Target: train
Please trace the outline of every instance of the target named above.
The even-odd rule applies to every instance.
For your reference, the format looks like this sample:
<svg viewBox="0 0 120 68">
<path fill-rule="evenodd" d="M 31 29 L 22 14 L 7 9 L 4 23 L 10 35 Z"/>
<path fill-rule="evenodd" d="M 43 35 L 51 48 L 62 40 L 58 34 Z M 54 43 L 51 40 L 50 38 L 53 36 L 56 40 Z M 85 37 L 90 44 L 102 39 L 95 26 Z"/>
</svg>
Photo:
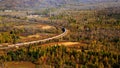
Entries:
<svg viewBox="0 0 120 68">
<path fill-rule="evenodd" d="M 62 28 L 63 33 L 59 35 L 49 38 L 41 40 L 34 41 L 28 42 L 20 43 L 9 45 L 7 46 L 9 47 L 4 47 L 0 48 L 1 49 L 8 49 L 14 47 L 19 48 L 20 46 L 24 46 L 32 44 L 40 43 L 44 43 L 51 40 L 56 39 L 58 39 L 65 36 L 66 34 L 67 36 L 68 30 L 66 28 Z"/>
</svg>

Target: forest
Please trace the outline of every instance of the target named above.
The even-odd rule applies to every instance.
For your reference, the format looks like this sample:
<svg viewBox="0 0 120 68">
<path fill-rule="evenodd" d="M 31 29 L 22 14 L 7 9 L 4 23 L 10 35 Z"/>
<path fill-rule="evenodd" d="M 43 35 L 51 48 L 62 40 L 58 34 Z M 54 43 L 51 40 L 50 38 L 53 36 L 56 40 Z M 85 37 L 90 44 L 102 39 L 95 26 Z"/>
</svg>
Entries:
<svg viewBox="0 0 120 68">
<path fill-rule="evenodd" d="M 24 49 L 24 48 L 19 49 L 15 51 L 11 51 L 7 52 L 7 54 L 3 56 L 0 56 L 1 62 L 2 64 L 2 62 L 11 61 L 29 61 L 37 65 L 48 65 L 52 67 L 59 68 L 119 68 L 120 56 L 120 55 L 112 53 L 112 52 L 101 51 L 97 52 L 93 51 L 85 51 L 84 49 L 80 51 L 79 51 L 75 49 L 69 48 L 62 45 L 60 46 L 56 45 L 51 47 L 43 47 L 37 48 L 31 47 L 34 45 L 30 46 L 29 47 Z"/>
<path fill-rule="evenodd" d="M 37 19 L 32 20 L 32 21 L 26 18 L 25 19 L 17 18 L 0 16 L 0 43 L 7 43 L 14 44 L 18 42 L 19 42 L 21 35 L 25 35 L 25 36 L 42 32 L 45 33 L 55 34 L 59 34 L 61 33 L 61 29 L 57 27 L 64 27 L 69 30 L 69 34 L 61 39 L 56 40 L 52 40 L 45 43 L 55 42 L 68 41 L 83 43 L 87 45 L 83 46 L 79 45 L 69 47 L 69 46 L 60 45 L 56 44 L 52 46 L 41 46 L 42 44 L 32 44 L 28 46 L 24 47 L 20 47 L 19 49 L 12 49 L 4 50 L 3 49 L 4 53 L 0 55 L 0 60 L 1 64 L 5 62 L 17 61 L 21 62 L 22 61 L 26 61 L 31 62 L 36 65 L 48 65 L 53 68 L 120 68 L 120 10 L 119 12 L 120 9 L 112 8 L 108 8 L 110 9 L 94 10 L 81 10 L 71 11 L 73 10 L 66 11 L 60 14 L 54 15 L 50 15 L 48 18 L 48 20 L 42 20 L 35 18 Z M 30 24 L 34 25 L 35 24 L 39 25 L 39 22 L 50 25 L 55 26 L 55 29 L 44 30 L 38 29 L 32 29 L 30 32 L 31 27 L 25 29 L 25 28 L 20 29 L 10 28 L 12 26 L 21 25 L 25 25 L 29 26 Z M 7 22 L 6 20 L 10 19 Z M 37 47 L 37 46 L 39 46 L 41 47 Z"/>
</svg>

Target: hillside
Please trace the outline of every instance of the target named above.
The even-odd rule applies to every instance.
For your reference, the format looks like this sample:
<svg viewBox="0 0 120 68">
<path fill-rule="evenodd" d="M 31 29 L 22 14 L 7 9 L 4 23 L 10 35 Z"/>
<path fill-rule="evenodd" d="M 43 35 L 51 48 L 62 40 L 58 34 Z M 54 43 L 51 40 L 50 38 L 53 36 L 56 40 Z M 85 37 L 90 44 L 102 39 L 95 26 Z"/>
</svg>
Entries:
<svg viewBox="0 0 120 68">
<path fill-rule="evenodd" d="M 34 9 L 47 8 L 52 8 L 61 7 L 61 6 L 66 8 L 68 9 L 75 8 L 80 9 L 97 8 L 95 7 L 100 6 L 105 7 L 103 6 L 107 7 L 105 6 L 109 7 L 110 4 L 110 7 L 119 6 L 119 4 L 120 0 L 0 0 L 0 9 L 23 9 L 28 8 L 32 9 L 30 8 Z"/>
<path fill-rule="evenodd" d="M 118 0 L 67 0 L 0 0 L 0 54 L 0 68 L 54 68 L 120 68 L 120 5 L 120 1 Z M 85 10 L 87 9 L 101 9 L 99 10 Z M 19 11 L 12 10 L 14 11 L 8 9 L 15 9 Z M 86 9 L 84 10 L 78 10 L 80 9 Z M 25 10 L 27 9 L 32 9 L 30 10 Z M 5 9 L 6 10 L 1 10 L 1 9 Z"/>
</svg>

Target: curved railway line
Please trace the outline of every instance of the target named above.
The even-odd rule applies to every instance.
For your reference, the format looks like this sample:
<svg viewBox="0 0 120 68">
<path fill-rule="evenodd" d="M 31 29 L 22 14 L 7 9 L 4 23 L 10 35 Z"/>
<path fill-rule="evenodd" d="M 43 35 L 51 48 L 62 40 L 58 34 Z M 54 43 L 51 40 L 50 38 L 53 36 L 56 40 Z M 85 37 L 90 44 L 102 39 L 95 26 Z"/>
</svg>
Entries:
<svg viewBox="0 0 120 68">
<path fill-rule="evenodd" d="M 9 45 L 6 47 L 1 47 L 0 50 L 7 49 L 15 47 L 19 47 L 28 45 L 33 44 L 46 42 L 54 39 L 58 39 L 64 37 L 66 34 L 67 36 L 68 30 L 65 28 L 62 29 L 63 33 L 53 37 L 44 39 L 42 40 L 33 41 L 29 42 L 20 43 Z"/>
</svg>

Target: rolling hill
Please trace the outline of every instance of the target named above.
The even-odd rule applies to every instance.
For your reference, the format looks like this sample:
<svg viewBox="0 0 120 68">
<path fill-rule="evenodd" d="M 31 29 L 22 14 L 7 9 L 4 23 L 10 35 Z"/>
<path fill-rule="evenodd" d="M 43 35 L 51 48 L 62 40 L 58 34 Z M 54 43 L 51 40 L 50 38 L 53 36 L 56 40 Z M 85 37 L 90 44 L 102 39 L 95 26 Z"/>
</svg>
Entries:
<svg viewBox="0 0 120 68">
<path fill-rule="evenodd" d="M 20 9 L 31 8 L 29 9 L 33 8 L 31 9 L 35 8 L 33 9 L 47 8 L 51 8 L 62 7 L 60 6 L 67 8 L 71 8 L 69 9 L 74 8 L 81 9 L 96 8 L 97 7 L 98 9 L 98 6 L 105 7 L 107 6 L 108 7 L 120 6 L 120 4 L 119 6 L 120 0 L 0 0 L 0 9 Z"/>
</svg>

